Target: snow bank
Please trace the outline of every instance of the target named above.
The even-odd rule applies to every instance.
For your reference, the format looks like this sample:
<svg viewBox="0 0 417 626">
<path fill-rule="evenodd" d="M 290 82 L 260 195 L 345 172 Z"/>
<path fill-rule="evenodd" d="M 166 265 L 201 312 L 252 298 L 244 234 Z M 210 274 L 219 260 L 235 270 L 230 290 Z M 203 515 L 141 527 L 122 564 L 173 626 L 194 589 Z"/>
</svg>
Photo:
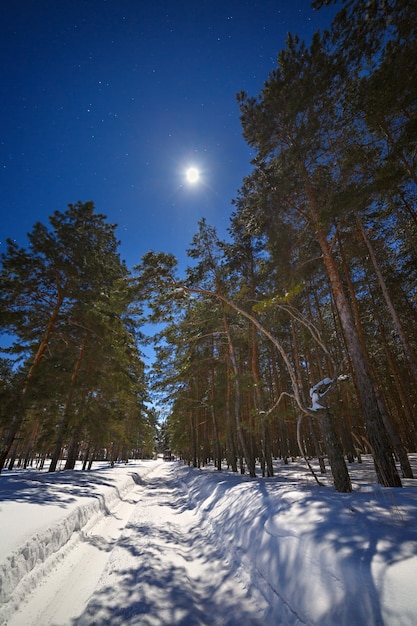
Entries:
<svg viewBox="0 0 417 626">
<path fill-rule="evenodd" d="M 3 551 L 12 545 L 17 544 L 16 548 L 0 561 L 0 623 L 9 615 L 14 605 L 18 605 L 25 596 L 43 577 L 47 571 L 54 567 L 55 559 L 62 559 L 71 547 L 89 527 L 95 524 L 100 517 L 108 514 L 136 485 L 141 478 L 127 466 L 104 471 L 78 472 L 59 472 L 55 474 L 40 474 L 36 472 L 25 473 L 23 477 L 18 474 L 2 477 L 2 488 L 1 501 L 6 500 L 4 507 L 7 513 L 7 499 L 6 494 L 10 491 L 11 497 L 15 498 L 14 509 L 15 536 L 11 536 L 9 527 L 7 541 L 3 542 Z M 29 506 L 33 517 L 33 523 L 38 530 L 31 535 L 31 519 L 20 519 L 19 511 L 15 509 L 20 497 L 24 512 Z M 50 524 L 52 508 L 56 507 L 58 519 L 52 525 L 40 524 L 39 520 L 45 511 L 45 504 L 48 504 L 47 518 Z M 43 487 L 42 500 L 25 502 L 25 495 L 39 492 L 39 482 Z M 78 497 L 74 497 L 74 487 L 76 487 Z M 17 481 L 21 490 L 15 491 Z M 25 535 L 30 535 L 26 540 L 21 540 Z M 50 504 L 56 499 L 59 504 Z M 7 523 L 7 515 L 2 522 Z M 47 492 L 49 497 L 45 498 Z"/>
<path fill-rule="evenodd" d="M 336 494 L 331 486 L 319 487 L 300 464 L 277 465 L 275 478 L 254 479 L 211 468 L 192 469 L 177 463 L 171 464 L 173 480 L 166 495 L 185 512 L 198 511 L 208 543 L 215 545 L 247 589 L 247 582 L 261 592 L 270 607 L 264 623 L 291 626 L 347 626 L 353 624 L 380 624 L 386 626 L 415 626 L 417 613 L 415 582 L 417 575 L 417 492 L 415 480 L 404 480 L 404 489 L 384 489 L 373 483 L 372 464 L 370 460 L 360 465 L 350 467 L 354 491 L 349 494 Z M 54 474 L 20 472 L 2 475 L 0 482 L 0 599 L 0 623 L 6 623 L 11 611 L 22 603 L 26 594 L 52 570 L 97 523 L 97 529 L 106 515 L 115 508 L 138 483 L 145 488 L 153 483 L 143 479 L 163 461 L 143 462 L 88 472 L 58 472 Z M 114 593 L 116 598 L 129 585 L 123 577 Z M 133 551 L 132 572 L 136 566 L 136 546 Z M 154 578 L 151 585 L 161 588 L 159 578 Z M 186 493 L 173 489 L 179 482 Z M 171 549 L 179 550 L 177 542 L 172 542 Z M 126 552 L 124 543 L 118 554 Z M 417 459 L 412 457 L 415 471 Z"/>
<path fill-rule="evenodd" d="M 259 587 L 271 606 L 271 620 L 289 625 L 304 624 L 350 626 L 354 624 L 374 624 L 415 626 L 417 615 L 417 595 L 413 589 L 417 571 L 417 491 L 414 486 L 401 489 L 384 489 L 376 485 L 355 483 L 355 491 L 351 494 L 337 494 L 332 490 L 302 481 L 286 466 L 272 479 L 252 480 L 224 473 L 179 467 L 178 474 L 189 495 L 213 530 L 213 540 L 221 542 L 223 548 L 236 563 L 242 563 L 251 577 L 251 583 Z"/>
</svg>

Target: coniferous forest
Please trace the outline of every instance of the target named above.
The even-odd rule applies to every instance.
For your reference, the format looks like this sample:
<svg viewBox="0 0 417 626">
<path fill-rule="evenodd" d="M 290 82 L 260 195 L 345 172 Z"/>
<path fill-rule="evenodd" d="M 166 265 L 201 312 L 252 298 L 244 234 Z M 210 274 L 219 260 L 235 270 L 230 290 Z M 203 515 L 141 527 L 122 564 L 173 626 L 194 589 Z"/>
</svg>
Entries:
<svg viewBox="0 0 417 626">
<path fill-rule="evenodd" d="M 413 478 L 407 454 L 417 451 L 417 4 L 406 0 L 345 0 L 328 31 L 317 33 L 309 43 L 290 35 L 259 95 L 239 93 L 237 99 L 244 138 L 254 153 L 252 168 L 233 201 L 228 238 L 223 241 L 203 218 L 188 250 L 189 266 L 182 274 L 174 257 L 165 251 L 147 251 L 130 270 L 119 257 L 115 228 L 91 203 L 78 202 L 54 213 L 47 224 L 35 223 L 26 244 L 9 241 L 1 259 L 0 298 L 1 331 L 14 341 L 1 360 L 0 395 L 1 427 L 0 469 L 51 459 L 51 472 L 63 458 L 68 470 L 81 458 L 87 467 L 95 458 L 121 459 L 153 455 L 158 410 L 152 407 L 167 407 L 163 433 L 173 452 L 197 467 L 212 459 L 219 469 L 224 461 L 235 471 L 272 476 L 274 458 L 318 458 L 322 472 L 331 472 L 336 490 L 350 492 L 349 463 L 371 453 L 380 485 L 401 487 L 401 477 Z M 156 323 L 154 364 L 149 375 L 145 370 L 142 352 L 144 324 Z M 334 3 L 330 0 L 315 0 L 315 9 Z"/>
</svg>

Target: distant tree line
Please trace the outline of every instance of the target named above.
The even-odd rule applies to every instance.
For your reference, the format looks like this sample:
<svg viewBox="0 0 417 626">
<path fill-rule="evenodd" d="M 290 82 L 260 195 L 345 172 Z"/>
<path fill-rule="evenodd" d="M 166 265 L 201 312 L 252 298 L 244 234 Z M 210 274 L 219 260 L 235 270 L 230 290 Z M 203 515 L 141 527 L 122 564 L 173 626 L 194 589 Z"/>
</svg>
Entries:
<svg viewBox="0 0 417 626">
<path fill-rule="evenodd" d="M 146 407 L 147 393 L 143 364 L 138 346 L 136 315 L 132 305 L 128 272 L 117 251 L 118 243 L 115 237 L 115 226 L 106 222 L 105 216 L 95 212 L 93 203 L 70 205 L 65 212 L 56 211 L 50 218 L 50 227 L 37 222 L 28 236 L 28 248 L 19 247 L 14 241 L 8 240 L 6 252 L 1 255 L 0 294 L 1 330 L 9 335 L 12 342 L 8 357 L 1 360 L 0 397 L 1 425 L 0 471 L 7 464 L 10 469 L 16 464 L 41 466 L 46 458 L 50 459 L 49 471 L 55 471 L 61 458 L 65 460 L 65 469 L 72 469 L 77 459 L 83 459 L 85 467 L 90 467 L 93 460 L 106 458 L 110 461 L 136 456 L 152 456 L 155 419 L 153 412 Z"/>
<path fill-rule="evenodd" d="M 365 452 L 373 455 L 378 480 L 382 485 L 400 487 L 402 477 L 413 477 L 407 453 L 416 450 L 417 358 L 417 168 L 417 4 L 403 0 L 344 0 L 328 32 L 315 34 L 310 45 L 290 35 L 258 97 L 238 94 L 244 137 L 255 153 L 252 173 L 246 177 L 236 198 L 227 241 L 219 241 L 215 230 L 202 220 L 188 253 L 192 262 L 185 278 L 178 277 L 175 257 L 161 253 L 148 253 L 136 268 L 137 289 L 148 296 L 154 320 L 167 322 L 160 335 L 153 375 L 154 386 L 173 406 L 167 422 L 173 449 L 196 467 L 212 458 L 220 470 L 224 458 L 233 470 L 248 471 L 253 477 L 258 460 L 265 475 L 273 475 L 272 457 L 317 456 L 323 472 L 327 458 L 338 491 L 352 490 L 346 464 Z M 317 0 L 313 4 L 316 9 L 332 1 Z"/>
</svg>

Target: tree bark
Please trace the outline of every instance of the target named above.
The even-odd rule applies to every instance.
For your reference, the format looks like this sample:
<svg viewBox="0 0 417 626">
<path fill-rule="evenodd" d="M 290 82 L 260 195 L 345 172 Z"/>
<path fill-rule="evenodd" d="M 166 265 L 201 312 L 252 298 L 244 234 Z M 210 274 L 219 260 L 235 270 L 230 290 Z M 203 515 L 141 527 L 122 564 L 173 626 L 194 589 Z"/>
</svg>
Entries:
<svg viewBox="0 0 417 626">
<path fill-rule="evenodd" d="M 330 466 L 335 488 L 339 492 L 345 493 L 352 491 L 352 487 L 351 482 L 340 444 L 334 426 L 330 410 L 326 409 L 319 412 L 318 418 L 321 431 L 324 437 Z"/>
<path fill-rule="evenodd" d="M 305 395 L 303 389 L 302 371 L 300 361 L 298 342 L 298 340 L 293 320 L 290 321 L 291 329 L 294 363 L 294 367 L 297 378 L 301 396 L 304 403 L 306 403 Z M 311 436 L 316 456 L 319 460 L 320 470 L 322 474 L 326 473 L 325 465 L 319 443 L 314 426 L 313 420 L 312 416 L 308 416 L 308 422 Z"/>
<path fill-rule="evenodd" d="M 57 429 L 56 440 L 50 463 L 49 472 L 55 472 L 61 451 L 66 428 L 68 424 L 75 386 L 84 356 L 85 349 L 87 341 L 85 337 L 80 347 L 78 355 L 71 378 L 70 388 L 67 397 L 63 410 L 62 417 Z"/>
<path fill-rule="evenodd" d="M 395 330 L 401 343 L 405 356 L 408 361 L 409 367 L 415 381 L 417 381 L 417 362 L 405 334 L 403 326 L 399 318 L 393 303 L 383 276 L 372 245 L 367 235 L 362 222 L 358 214 L 355 214 L 357 223 L 362 237 L 368 250 L 370 258 L 382 292 L 394 325 Z"/>
<path fill-rule="evenodd" d="M 251 477 L 256 477 L 255 465 L 253 461 L 253 458 L 249 451 L 243 430 L 240 416 L 241 408 L 241 397 L 239 379 L 239 373 L 234 346 L 232 342 L 229 325 L 227 319 L 226 314 L 223 310 L 223 324 L 228 343 L 230 362 L 234 378 L 234 387 L 235 395 L 234 399 L 235 405 L 235 418 L 238 436 L 248 469 Z"/>
<path fill-rule="evenodd" d="M 377 400 L 374 381 L 371 375 L 361 343 L 344 290 L 343 285 L 330 244 L 321 225 L 314 187 L 310 180 L 306 166 L 302 162 L 301 169 L 309 204 L 311 223 L 315 230 L 316 238 L 320 246 L 324 263 L 329 279 L 333 295 L 338 312 L 348 351 L 353 365 L 369 442 L 372 451 L 378 483 L 388 487 L 401 487 L 402 483 L 395 465 L 392 446 L 385 428 Z"/>
<path fill-rule="evenodd" d="M 27 374 L 16 411 L 11 424 L 4 438 L 0 453 L 0 474 L 3 468 L 16 437 L 24 420 L 25 416 L 24 400 L 28 390 L 31 380 L 35 373 L 36 369 L 41 362 L 44 356 L 50 340 L 51 336 L 54 331 L 58 318 L 59 313 L 64 299 L 64 292 L 58 288 L 57 299 L 55 305 L 50 317 L 43 337 Z"/>
<path fill-rule="evenodd" d="M 261 426 L 261 452 L 264 466 L 266 466 L 266 472 L 268 477 L 272 477 L 274 475 L 272 459 L 269 442 L 269 435 L 265 418 L 263 416 L 265 411 L 264 400 L 262 390 L 262 384 L 259 363 L 259 354 L 257 337 L 255 328 L 251 324 L 250 328 L 251 332 L 250 342 L 251 346 L 251 365 L 252 375 L 254 382 L 254 400 L 257 411 L 260 416 Z"/>
<path fill-rule="evenodd" d="M 383 422 L 375 392 L 374 382 L 368 369 L 365 357 L 343 288 L 342 282 L 338 272 L 334 258 L 324 232 L 318 227 L 316 234 L 322 251 L 324 264 L 328 273 L 333 294 L 345 337 L 347 346 L 354 369 L 370 446 L 371 446 L 378 482 L 386 487 L 402 487 L 401 481 L 396 468 L 393 456 L 393 451 Z"/>
</svg>

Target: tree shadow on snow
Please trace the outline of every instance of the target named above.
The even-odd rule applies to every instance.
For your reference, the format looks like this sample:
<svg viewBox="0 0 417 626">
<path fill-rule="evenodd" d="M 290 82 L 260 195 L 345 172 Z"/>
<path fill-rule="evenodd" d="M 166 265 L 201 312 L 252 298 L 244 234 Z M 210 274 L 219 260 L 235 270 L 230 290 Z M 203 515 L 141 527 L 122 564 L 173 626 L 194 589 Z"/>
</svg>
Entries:
<svg viewBox="0 0 417 626">
<path fill-rule="evenodd" d="M 194 527 L 187 516 L 186 533 L 177 516 L 193 514 L 188 499 L 184 491 L 158 477 L 157 481 L 149 479 L 145 506 L 152 506 L 153 497 L 158 504 L 169 508 L 172 522 L 156 524 L 137 514 L 127 526 L 123 537 L 119 540 L 111 561 L 113 570 L 108 568 L 106 581 L 111 581 L 96 590 L 82 616 L 73 621 L 73 626 L 112 625 L 127 625 L 134 624 L 160 626 L 266 626 L 258 605 L 252 602 L 253 592 L 250 588 L 245 590 L 236 578 L 234 568 L 229 569 L 224 563 L 224 552 L 217 549 L 196 516 Z"/>
<path fill-rule="evenodd" d="M 234 483 L 227 497 L 227 506 L 220 507 L 221 500 L 212 497 L 207 512 L 213 511 L 212 522 L 215 535 L 220 538 L 236 559 L 246 560 L 252 573 L 253 583 L 261 587 L 272 607 L 272 614 L 279 618 L 291 614 L 283 623 L 312 623 L 318 626 L 362 624 L 385 624 L 379 591 L 375 583 L 375 562 L 384 576 L 389 565 L 417 555 L 417 531 L 414 518 L 395 504 L 396 490 L 377 488 L 363 493 L 335 494 L 331 489 L 282 483 L 279 478 L 268 480 L 258 480 L 249 485 Z M 412 505 L 409 510 L 416 512 L 415 495 L 410 496 Z M 194 498 L 200 497 L 195 487 Z M 405 623 L 412 624 L 407 615 Z M 407 503 L 401 493 L 402 502 Z"/>
<path fill-rule="evenodd" d="M 0 502 L 9 501 L 42 505 L 57 505 L 64 508 L 81 497 L 101 497 L 97 491 L 97 487 L 108 487 L 117 490 L 117 486 L 100 470 L 96 470 L 88 472 L 82 472 L 78 470 L 41 473 L 36 471 L 27 471 L 23 473 L 5 474 L 0 476 Z M 131 472 L 133 480 L 140 483 L 136 478 L 138 474 Z"/>
</svg>

